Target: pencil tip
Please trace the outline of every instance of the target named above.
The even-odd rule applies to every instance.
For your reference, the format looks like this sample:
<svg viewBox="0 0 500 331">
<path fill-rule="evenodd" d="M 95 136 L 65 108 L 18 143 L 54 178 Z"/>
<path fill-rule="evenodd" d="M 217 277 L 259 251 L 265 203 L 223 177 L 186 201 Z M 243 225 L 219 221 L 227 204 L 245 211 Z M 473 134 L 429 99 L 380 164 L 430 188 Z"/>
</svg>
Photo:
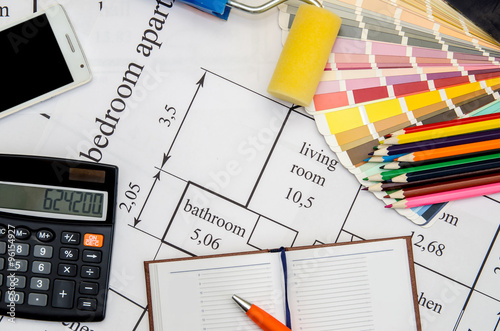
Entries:
<svg viewBox="0 0 500 331">
<path fill-rule="evenodd" d="M 367 191 L 368 191 L 368 187 L 363 187 L 362 190 Z"/>
<path fill-rule="evenodd" d="M 386 208 L 392 208 L 393 205 L 391 204 L 383 206 Z"/>
</svg>

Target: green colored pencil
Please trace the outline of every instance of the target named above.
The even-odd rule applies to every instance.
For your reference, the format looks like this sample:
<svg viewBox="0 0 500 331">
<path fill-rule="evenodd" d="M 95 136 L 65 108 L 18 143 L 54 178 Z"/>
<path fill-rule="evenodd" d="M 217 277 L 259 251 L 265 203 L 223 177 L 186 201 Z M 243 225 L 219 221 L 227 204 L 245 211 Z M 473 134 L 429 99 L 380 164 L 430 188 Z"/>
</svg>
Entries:
<svg viewBox="0 0 500 331">
<path fill-rule="evenodd" d="M 364 180 L 371 181 L 385 181 L 395 177 L 401 175 L 414 172 L 436 169 L 453 166 L 476 162 L 489 160 L 500 159 L 500 153 L 493 154 L 475 157 L 443 162 L 436 163 L 413 167 L 409 168 L 390 170 L 374 175 L 364 178 Z"/>
</svg>

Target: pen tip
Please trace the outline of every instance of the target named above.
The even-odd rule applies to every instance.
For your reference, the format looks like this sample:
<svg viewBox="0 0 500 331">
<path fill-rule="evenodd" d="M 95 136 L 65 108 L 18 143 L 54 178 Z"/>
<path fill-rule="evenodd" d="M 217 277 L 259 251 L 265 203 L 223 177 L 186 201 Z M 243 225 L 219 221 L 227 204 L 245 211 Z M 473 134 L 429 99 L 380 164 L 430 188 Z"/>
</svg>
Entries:
<svg viewBox="0 0 500 331">
<path fill-rule="evenodd" d="M 243 299 L 236 295 L 233 295 L 232 298 L 242 309 L 246 312 L 251 308 L 252 304 Z"/>
</svg>

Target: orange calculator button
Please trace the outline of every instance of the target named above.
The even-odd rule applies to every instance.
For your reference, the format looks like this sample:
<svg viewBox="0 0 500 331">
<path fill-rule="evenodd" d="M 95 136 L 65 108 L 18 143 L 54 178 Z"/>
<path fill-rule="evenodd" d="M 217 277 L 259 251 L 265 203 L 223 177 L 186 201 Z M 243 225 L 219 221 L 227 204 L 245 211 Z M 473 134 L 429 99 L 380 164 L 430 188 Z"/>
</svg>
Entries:
<svg viewBox="0 0 500 331">
<path fill-rule="evenodd" d="M 103 235 L 99 234 L 95 234 L 87 233 L 84 236 L 84 240 L 83 242 L 84 246 L 95 247 L 102 247 L 103 243 L 103 239 L 104 239 Z"/>
</svg>

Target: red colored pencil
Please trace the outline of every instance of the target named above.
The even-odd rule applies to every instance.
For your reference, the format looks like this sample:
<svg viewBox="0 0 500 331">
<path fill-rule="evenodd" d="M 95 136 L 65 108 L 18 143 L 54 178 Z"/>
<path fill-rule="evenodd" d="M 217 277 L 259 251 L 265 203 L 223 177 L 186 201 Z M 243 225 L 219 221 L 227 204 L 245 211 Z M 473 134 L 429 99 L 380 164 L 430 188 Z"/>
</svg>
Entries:
<svg viewBox="0 0 500 331">
<path fill-rule="evenodd" d="M 460 125 L 482 121 L 496 119 L 500 118 L 500 113 L 495 113 L 491 114 L 456 119 L 435 123 L 433 123 L 417 126 L 408 127 L 385 136 L 387 138 L 393 136 L 423 131 L 442 128 L 451 126 Z"/>
</svg>

